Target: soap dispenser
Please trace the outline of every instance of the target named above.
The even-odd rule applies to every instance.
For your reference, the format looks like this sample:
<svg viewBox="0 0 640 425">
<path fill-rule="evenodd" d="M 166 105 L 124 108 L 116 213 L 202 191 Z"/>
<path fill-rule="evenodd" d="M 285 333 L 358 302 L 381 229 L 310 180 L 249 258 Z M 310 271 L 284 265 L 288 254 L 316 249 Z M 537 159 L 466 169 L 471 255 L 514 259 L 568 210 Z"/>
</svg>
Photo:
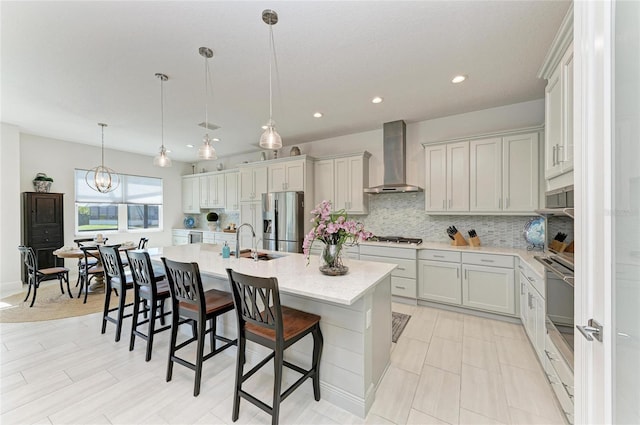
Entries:
<svg viewBox="0 0 640 425">
<path fill-rule="evenodd" d="M 227 243 L 225 240 L 224 245 L 222 248 L 222 258 L 230 258 L 230 248 Z"/>
</svg>

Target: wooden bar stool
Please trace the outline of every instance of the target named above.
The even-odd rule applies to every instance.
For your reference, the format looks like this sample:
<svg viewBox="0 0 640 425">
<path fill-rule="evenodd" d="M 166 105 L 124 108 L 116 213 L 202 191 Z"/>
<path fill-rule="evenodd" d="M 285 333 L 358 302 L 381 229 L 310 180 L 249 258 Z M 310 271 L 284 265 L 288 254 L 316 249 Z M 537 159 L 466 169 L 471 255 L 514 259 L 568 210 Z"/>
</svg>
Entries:
<svg viewBox="0 0 640 425">
<path fill-rule="evenodd" d="M 115 342 L 120 340 L 123 321 L 126 318 L 131 317 L 133 313 L 124 314 L 126 307 L 132 306 L 133 303 L 126 304 L 126 297 L 127 289 L 133 289 L 133 280 L 130 274 L 125 274 L 119 251 L 120 244 L 111 246 L 99 246 L 100 255 L 106 278 L 105 291 L 105 300 L 103 312 L 103 317 L 101 333 L 105 334 L 107 322 L 113 322 L 116 326 Z M 114 308 L 110 309 L 111 291 L 115 291 L 119 298 L 118 306 Z M 108 314 L 116 311 L 116 317 L 112 317 Z"/>
<path fill-rule="evenodd" d="M 236 377 L 232 421 L 238 421 L 240 397 L 244 398 L 271 415 L 273 425 L 278 424 L 280 403 L 285 399 L 308 378 L 312 378 L 315 401 L 320 401 L 319 367 L 323 344 L 323 339 L 319 324 L 322 317 L 281 305 L 277 279 L 273 277 L 265 278 L 246 275 L 227 269 L 232 290 L 238 324 L 238 345 L 236 367 Z M 242 384 L 272 359 L 274 360 L 274 386 L 272 407 L 242 389 Z M 311 368 L 306 370 L 283 359 L 285 350 L 308 334 L 312 334 L 314 343 Z M 246 340 L 253 341 L 274 351 L 245 374 L 243 371 L 245 360 Z M 284 392 L 281 391 L 283 365 L 303 375 Z"/>
<path fill-rule="evenodd" d="M 169 283 L 164 274 L 157 276 L 152 265 L 149 255 L 146 251 L 126 251 L 129 266 L 133 280 L 134 296 L 132 327 L 129 350 L 133 351 L 136 335 L 147 342 L 146 355 L 145 360 L 150 361 L 152 353 L 154 335 L 159 332 L 170 329 L 170 325 L 165 326 L 165 316 L 169 314 L 164 312 L 164 301 L 170 297 Z M 140 305 L 143 301 L 147 301 L 150 310 L 149 317 L 139 322 Z M 139 326 L 148 323 L 148 331 L 146 334 L 138 329 Z M 159 317 L 161 327 L 156 329 L 154 324 Z M 159 315 L 156 314 L 159 309 Z"/>
<path fill-rule="evenodd" d="M 173 363 L 176 362 L 195 371 L 194 396 L 199 396 L 203 362 L 229 347 L 237 344 L 237 340 L 232 340 L 216 334 L 216 325 L 217 317 L 232 310 L 234 306 L 233 300 L 230 294 L 216 289 L 211 289 L 205 292 L 203 288 L 198 263 L 183 263 L 169 260 L 162 257 L 168 279 L 172 302 L 172 317 L 171 336 L 168 367 L 166 379 L 168 383 L 172 379 Z M 193 337 L 179 344 L 177 342 L 178 328 L 181 316 L 195 324 L 196 330 Z M 182 348 L 197 340 L 197 350 L 195 364 L 177 356 L 176 352 Z M 205 337 L 208 333 L 210 337 L 211 352 L 204 356 Z M 225 343 L 221 347 L 216 348 L 215 340 L 219 340 Z M 209 321 L 208 330 L 205 324 Z"/>
</svg>

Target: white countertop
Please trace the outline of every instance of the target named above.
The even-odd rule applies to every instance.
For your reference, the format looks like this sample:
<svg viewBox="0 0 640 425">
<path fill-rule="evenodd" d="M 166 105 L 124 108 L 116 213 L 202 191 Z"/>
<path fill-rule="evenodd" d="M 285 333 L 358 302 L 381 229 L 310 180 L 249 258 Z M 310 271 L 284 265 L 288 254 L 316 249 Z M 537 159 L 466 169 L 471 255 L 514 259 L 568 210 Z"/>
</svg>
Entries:
<svg viewBox="0 0 640 425">
<path fill-rule="evenodd" d="M 198 262 L 201 274 L 227 280 L 226 268 L 231 268 L 240 273 L 263 277 L 277 277 L 280 292 L 346 305 L 351 305 L 372 289 L 398 266 L 391 264 L 352 260 L 348 260 L 349 272 L 343 276 L 324 276 L 318 269 L 319 256 L 311 256 L 309 265 L 302 254 L 275 252 L 274 254 L 282 257 L 267 261 L 255 261 L 249 258 L 235 258 L 223 259 L 220 254 L 221 246 L 210 244 L 190 244 L 149 249 L 150 259 L 159 261 L 161 257 L 183 262 Z M 272 252 L 265 250 L 260 250 L 260 252 Z"/>
<path fill-rule="evenodd" d="M 360 244 L 365 245 L 406 248 L 412 248 L 418 250 L 424 249 L 443 250 L 462 252 L 474 252 L 491 254 L 517 256 L 531 268 L 535 272 L 541 277 L 544 277 L 545 269 L 539 262 L 534 259 L 534 256 L 541 256 L 546 254 L 538 250 L 534 251 L 528 251 L 524 249 L 508 248 L 485 246 L 476 247 L 466 246 L 453 246 L 448 243 L 440 242 L 430 242 L 426 241 L 419 245 L 411 244 L 404 244 L 392 242 L 381 242 L 365 241 Z"/>
</svg>

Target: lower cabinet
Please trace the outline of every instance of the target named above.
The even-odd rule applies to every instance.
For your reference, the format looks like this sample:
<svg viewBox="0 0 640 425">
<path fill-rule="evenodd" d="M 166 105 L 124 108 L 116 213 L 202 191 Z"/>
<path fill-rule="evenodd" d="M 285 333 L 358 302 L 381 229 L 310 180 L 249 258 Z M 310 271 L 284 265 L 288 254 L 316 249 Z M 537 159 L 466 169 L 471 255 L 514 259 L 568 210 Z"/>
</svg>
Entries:
<svg viewBox="0 0 640 425">
<path fill-rule="evenodd" d="M 399 296 L 407 298 L 416 299 L 416 250 L 413 248 L 409 248 L 378 246 L 361 244 L 359 252 L 359 259 L 365 261 L 381 262 L 395 264 L 399 266 L 391 272 L 391 291 L 392 295 Z"/>
<path fill-rule="evenodd" d="M 188 235 L 189 231 L 187 230 L 176 229 L 172 230 L 172 245 L 181 245 L 188 244 Z"/>
<path fill-rule="evenodd" d="M 488 266 L 470 265 L 463 264 L 462 305 L 490 311 L 514 315 L 515 313 L 514 276 L 514 269 L 508 269 Z"/>
<path fill-rule="evenodd" d="M 523 325 L 531 343 L 535 350 L 542 364 L 544 364 L 545 354 L 545 338 L 546 334 L 545 315 L 546 308 L 544 295 L 544 279 L 531 271 L 531 269 L 521 262 L 518 267 L 520 307 L 520 315 Z"/>
<path fill-rule="evenodd" d="M 461 283 L 461 267 L 460 263 L 450 263 L 428 260 L 420 260 L 418 263 L 418 277 L 419 281 L 418 290 L 418 298 L 433 301 L 442 302 L 460 305 L 462 300 Z"/>
</svg>

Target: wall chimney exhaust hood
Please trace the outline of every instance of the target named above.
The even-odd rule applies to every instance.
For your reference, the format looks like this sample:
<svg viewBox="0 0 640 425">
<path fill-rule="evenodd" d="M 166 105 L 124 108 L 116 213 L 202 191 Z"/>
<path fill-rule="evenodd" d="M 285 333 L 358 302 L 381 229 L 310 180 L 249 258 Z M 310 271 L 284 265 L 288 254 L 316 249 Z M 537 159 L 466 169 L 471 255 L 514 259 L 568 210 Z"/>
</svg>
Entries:
<svg viewBox="0 0 640 425">
<path fill-rule="evenodd" d="M 373 187 L 364 189 L 364 192 L 373 194 L 390 193 L 423 192 L 422 188 L 415 186 L 406 184 L 406 125 L 404 121 L 400 120 L 383 124 L 383 153 L 384 175 L 383 185 Z"/>
</svg>

